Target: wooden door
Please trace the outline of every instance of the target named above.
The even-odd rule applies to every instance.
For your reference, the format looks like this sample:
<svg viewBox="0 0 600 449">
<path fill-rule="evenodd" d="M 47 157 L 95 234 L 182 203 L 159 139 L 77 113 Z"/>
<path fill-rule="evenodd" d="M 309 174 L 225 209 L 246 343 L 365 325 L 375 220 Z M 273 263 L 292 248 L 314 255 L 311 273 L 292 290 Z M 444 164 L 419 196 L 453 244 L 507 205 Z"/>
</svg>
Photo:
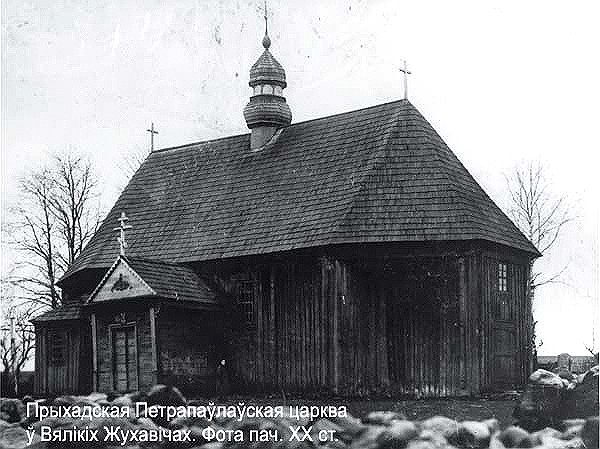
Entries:
<svg viewBox="0 0 600 449">
<path fill-rule="evenodd" d="M 513 276 L 513 270 L 511 265 L 500 261 L 496 266 L 496 280 L 492 297 L 493 343 L 493 363 L 492 380 L 496 389 L 504 389 L 513 388 L 518 382 L 517 374 L 518 360 L 516 330 L 516 309 L 514 293 L 510 280 Z"/>
<path fill-rule="evenodd" d="M 125 326 L 113 327 L 111 332 L 112 342 L 113 366 L 113 390 L 120 392 L 124 392 L 133 391 L 138 389 L 138 372 L 137 353 L 136 332 L 134 324 Z"/>
</svg>

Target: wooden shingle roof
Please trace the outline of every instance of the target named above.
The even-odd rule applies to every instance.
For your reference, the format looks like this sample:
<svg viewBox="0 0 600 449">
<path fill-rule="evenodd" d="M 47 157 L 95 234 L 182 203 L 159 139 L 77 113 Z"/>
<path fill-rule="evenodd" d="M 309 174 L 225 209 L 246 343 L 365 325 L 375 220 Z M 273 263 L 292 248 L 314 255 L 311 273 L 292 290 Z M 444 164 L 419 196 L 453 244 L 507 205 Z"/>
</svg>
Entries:
<svg viewBox="0 0 600 449">
<path fill-rule="evenodd" d="M 128 231 L 129 255 L 180 263 L 261 254 L 339 243 L 447 241 L 481 239 L 509 246 L 538 256 L 538 251 L 489 197 L 414 106 L 403 100 L 287 126 L 274 143 L 257 152 L 249 151 L 249 134 L 230 137 L 152 152 L 134 175 L 96 234 L 63 278 L 85 268 L 108 267 L 119 250 L 113 229 L 120 213 L 126 212 L 134 229 Z"/>
<path fill-rule="evenodd" d="M 89 298 L 87 302 L 91 303 L 97 300 L 120 299 L 138 296 L 159 298 L 165 300 L 188 301 L 209 306 L 218 306 L 215 294 L 193 270 L 184 266 L 158 261 L 153 261 L 132 257 L 119 256 L 105 275 Z M 127 288 L 118 289 L 114 293 L 115 287 L 110 288 L 111 278 L 117 278 L 117 273 L 121 273 L 118 283 L 127 276 Z M 137 279 L 130 280 L 131 275 Z"/>
<path fill-rule="evenodd" d="M 212 290 L 202 281 L 194 271 L 189 268 L 183 266 L 155 261 L 152 261 L 136 258 L 127 257 L 126 259 L 129 264 L 142 279 L 162 298 L 169 299 L 193 301 L 211 304 L 216 304 L 216 296 Z"/>
<path fill-rule="evenodd" d="M 82 305 L 79 303 L 75 304 L 66 304 L 54 309 L 49 310 L 42 314 L 30 320 L 34 323 L 50 322 L 54 321 L 73 320 L 78 320 L 83 317 L 82 312 Z"/>
</svg>

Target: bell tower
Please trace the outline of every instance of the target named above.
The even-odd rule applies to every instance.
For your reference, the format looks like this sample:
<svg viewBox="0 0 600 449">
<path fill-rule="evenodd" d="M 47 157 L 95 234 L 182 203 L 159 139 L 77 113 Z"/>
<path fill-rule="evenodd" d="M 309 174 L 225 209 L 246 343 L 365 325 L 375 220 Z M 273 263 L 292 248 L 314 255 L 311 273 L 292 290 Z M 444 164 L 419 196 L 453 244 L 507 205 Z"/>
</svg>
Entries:
<svg viewBox="0 0 600 449">
<path fill-rule="evenodd" d="M 264 146 L 273 136 L 277 130 L 290 124 L 292 116 L 290 109 L 283 95 L 283 89 L 287 87 L 285 71 L 282 66 L 270 53 L 271 40 L 268 34 L 267 14 L 265 10 L 265 33 L 262 43 L 264 50 L 262 54 L 251 68 L 249 84 L 252 90 L 250 101 L 245 107 L 243 113 L 248 127 L 251 131 L 251 149 L 255 150 Z"/>
</svg>

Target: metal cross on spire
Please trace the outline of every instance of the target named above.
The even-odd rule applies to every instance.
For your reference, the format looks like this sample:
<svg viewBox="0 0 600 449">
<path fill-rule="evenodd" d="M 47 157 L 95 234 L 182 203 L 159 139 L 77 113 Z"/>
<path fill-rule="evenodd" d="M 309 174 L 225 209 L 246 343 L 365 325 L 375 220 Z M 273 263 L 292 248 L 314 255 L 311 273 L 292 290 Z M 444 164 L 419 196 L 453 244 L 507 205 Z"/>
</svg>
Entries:
<svg viewBox="0 0 600 449">
<path fill-rule="evenodd" d="M 404 66 L 399 69 L 403 74 L 404 82 L 404 99 L 407 100 L 408 98 L 408 77 L 411 73 L 408 69 L 406 60 L 403 60 L 403 65 Z"/>
<path fill-rule="evenodd" d="M 125 213 L 126 212 L 122 212 L 119 218 L 120 226 L 113 229 L 116 231 L 120 231 L 120 235 L 116 238 L 119 243 L 120 247 L 120 255 L 125 257 L 125 249 L 127 248 L 127 244 L 125 238 L 125 231 L 132 228 L 132 226 L 125 223 L 129 220 Z"/>
<path fill-rule="evenodd" d="M 154 123 L 152 121 L 151 125 L 151 128 L 146 130 L 146 131 L 150 133 L 151 140 L 150 138 L 151 144 L 151 151 L 155 150 L 154 149 L 154 135 L 159 133 L 156 131 L 154 127 Z"/>
</svg>

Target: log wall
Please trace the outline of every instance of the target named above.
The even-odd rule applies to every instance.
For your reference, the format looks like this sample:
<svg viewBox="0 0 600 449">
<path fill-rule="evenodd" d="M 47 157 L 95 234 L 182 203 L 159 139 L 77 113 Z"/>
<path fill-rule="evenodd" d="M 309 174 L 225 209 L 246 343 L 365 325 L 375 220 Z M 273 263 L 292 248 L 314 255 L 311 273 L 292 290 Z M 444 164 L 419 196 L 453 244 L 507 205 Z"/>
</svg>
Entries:
<svg viewBox="0 0 600 449">
<path fill-rule="evenodd" d="M 187 394 L 212 394 L 214 390 L 214 377 L 218 359 L 222 355 L 221 340 L 217 333 L 221 331 L 218 319 L 213 312 L 191 310 L 162 306 L 156 317 L 158 372 L 158 382 L 168 384 L 175 385 Z"/>
<path fill-rule="evenodd" d="M 348 257 L 327 257 L 282 260 L 244 272 L 245 279 L 256 280 L 255 322 L 251 327 L 239 326 L 226 341 L 231 343 L 231 357 L 241 389 L 284 392 L 326 392 L 351 396 L 378 394 L 419 397 L 434 397 L 476 395 L 483 391 L 511 388 L 523 383 L 529 371 L 529 346 L 531 315 L 525 296 L 528 262 L 500 252 L 475 251 L 435 256 L 414 256 L 367 260 Z M 497 261 L 508 261 L 508 291 L 499 299 L 497 292 Z M 503 321 L 498 319 L 498 306 L 501 302 L 506 309 Z"/>
<path fill-rule="evenodd" d="M 77 321 L 63 321 L 36 326 L 35 377 L 34 384 L 34 390 L 36 394 L 50 395 L 89 391 L 91 389 L 89 364 L 90 360 L 87 349 L 90 345 L 89 338 L 89 329 L 86 323 L 81 323 Z M 62 362 L 58 363 L 52 360 L 50 337 L 51 333 L 60 333 L 64 341 L 64 357 Z"/>
</svg>

